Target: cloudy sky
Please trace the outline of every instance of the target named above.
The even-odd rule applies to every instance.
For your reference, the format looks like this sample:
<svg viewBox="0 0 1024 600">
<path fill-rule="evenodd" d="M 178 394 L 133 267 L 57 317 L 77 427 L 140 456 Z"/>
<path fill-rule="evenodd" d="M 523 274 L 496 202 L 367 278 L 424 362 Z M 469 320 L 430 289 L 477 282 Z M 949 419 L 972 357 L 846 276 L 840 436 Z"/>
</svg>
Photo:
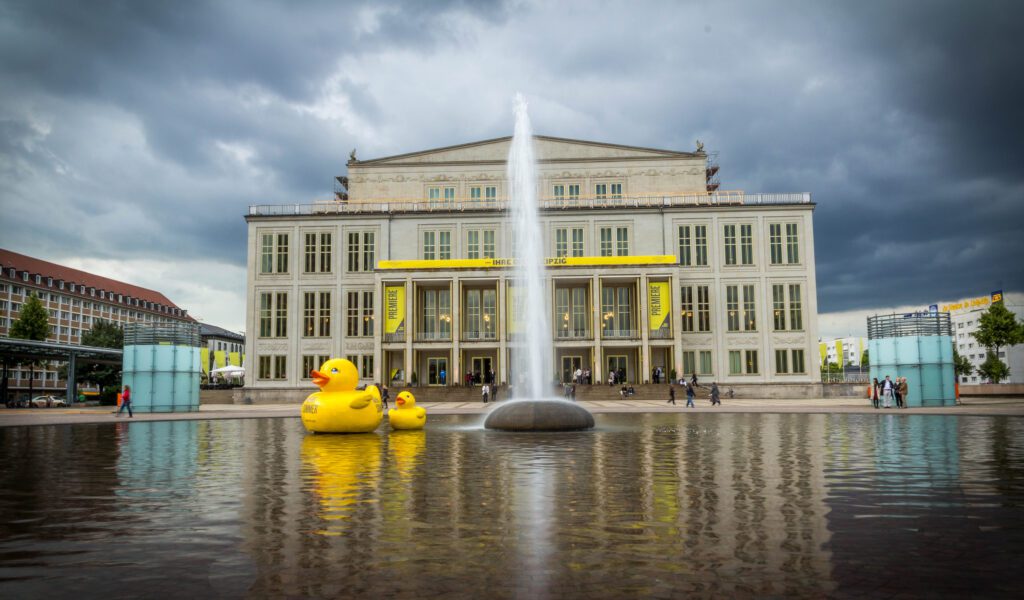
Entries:
<svg viewBox="0 0 1024 600">
<path fill-rule="evenodd" d="M 722 188 L 769 192 L 810 191 L 814 196 L 818 294 L 823 336 L 863 331 L 863 314 L 985 294 L 994 289 L 1024 292 L 1024 51 L 1024 3 L 1014 1 L 684 2 L 266 2 L 0 1 L 0 246 L 157 289 L 202 320 L 240 331 L 244 325 L 246 208 L 250 204 L 301 203 L 328 198 L 352 147 L 362 159 L 511 134 L 511 98 L 517 90 L 528 95 L 535 132 L 548 135 L 690 151 L 697 137 L 720 156 Z"/>
</svg>

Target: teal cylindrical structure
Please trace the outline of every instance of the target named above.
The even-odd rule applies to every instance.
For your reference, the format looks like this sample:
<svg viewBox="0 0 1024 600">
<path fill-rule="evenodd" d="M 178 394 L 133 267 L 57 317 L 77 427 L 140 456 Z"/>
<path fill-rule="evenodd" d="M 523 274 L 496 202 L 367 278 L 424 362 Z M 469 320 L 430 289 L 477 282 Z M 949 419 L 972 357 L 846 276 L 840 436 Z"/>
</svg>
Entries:
<svg viewBox="0 0 1024 600">
<path fill-rule="evenodd" d="M 133 410 L 145 413 L 191 412 L 199 410 L 199 389 L 201 373 L 200 346 L 200 329 L 198 324 L 181 323 L 153 325 L 134 323 L 126 325 L 123 358 L 123 385 L 130 385 Z"/>
<path fill-rule="evenodd" d="M 906 377 L 908 385 L 907 407 L 954 405 L 956 401 L 953 356 L 953 341 L 949 313 L 909 313 L 901 315 L 888 315 L 868 317 L 868 326 L 870 369 L 870 377 L 883 381 L 887 375 L 893 378 Z"/>
</svg>

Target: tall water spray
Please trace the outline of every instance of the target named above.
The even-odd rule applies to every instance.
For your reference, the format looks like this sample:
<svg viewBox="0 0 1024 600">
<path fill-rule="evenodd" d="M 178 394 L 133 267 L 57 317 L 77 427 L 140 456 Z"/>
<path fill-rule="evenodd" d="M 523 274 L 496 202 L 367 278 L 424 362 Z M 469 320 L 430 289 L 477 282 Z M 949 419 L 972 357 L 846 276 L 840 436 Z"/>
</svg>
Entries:
<svg viewBox="0 0 1024 600">
<path fill-rule="evenodd" d="M 552 373 L 552 339 L 549 321 L 550 307 L 545 290 L 543 241 L 544 237 L 540 223 L 537 196 L 538 189 L 532 132 L 525 99 L 520 93 L 515 96 L 515 127 L 507 164 L 507 175 L 515 265 L 513 283 L 513 322 L 509 325 L 513 344 L 512 381 L 516 397 L 540 399 L 551 395 Z"/>
</svg>

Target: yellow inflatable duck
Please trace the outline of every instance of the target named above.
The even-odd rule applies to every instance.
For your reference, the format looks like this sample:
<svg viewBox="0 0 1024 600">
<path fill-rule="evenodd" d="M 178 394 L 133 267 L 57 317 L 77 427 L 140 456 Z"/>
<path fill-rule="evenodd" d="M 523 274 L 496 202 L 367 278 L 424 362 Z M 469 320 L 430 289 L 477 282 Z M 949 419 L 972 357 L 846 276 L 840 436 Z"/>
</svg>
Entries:
<svg viewBox="0 0 1024 600">
<path fill-rule="evenodd" d="M 390 410 L 388 414 L 390 424 L 392 429 L 401 430 L 423 429 L 426 419 L 426 412 L 424 408 L 416 406 L 414 397 L 409 391 L 404 391 L 396 397 L 396 407 Z"/>
<path fill-rule="evenodd" d="M 379 426 L 383 418 L 383 408 L 380 393 L 376 386 L 367 386 L 365 391 L 355 390 L 358 379 L 358 371 L 353 363 L 345 359 L 332 359 L 325 362 L 320 369 L 311 371 L 313 382 L 322 389 L 312 394 L 304 401 L 301 411 L 302 421 L 307 430 L 317 433 L 348 433 L 371 432 Z"/>
</svg>

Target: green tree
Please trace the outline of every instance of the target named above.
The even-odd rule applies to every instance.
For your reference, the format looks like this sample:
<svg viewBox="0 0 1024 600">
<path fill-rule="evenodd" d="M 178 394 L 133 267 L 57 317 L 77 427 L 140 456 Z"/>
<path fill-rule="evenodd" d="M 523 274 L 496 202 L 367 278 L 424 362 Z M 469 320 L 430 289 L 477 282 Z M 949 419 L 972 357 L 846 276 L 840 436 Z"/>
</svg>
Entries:
<svg viewBox="0 0 1024 600">
<path fill-rule="evenodd" d="M 122 369 L 120 365 L 116 365 L 93 363 L 80 364 L 76 371 L 79 378 L 98 384 L 101 389 L 101 399 L 106 402 L 112 401 L 116 395 L 122 375 Z M 121 326 L 104 320 L 96 320 L 92 328 L 83 334 L 81 340 L 82 345 L 107 348 L 123 349 L 124 341 L 124 331 Z"/>
<path fill-rule="evenodd" d="M 863 367 L 869 366 L 870 362 L 869 361 L 869 349 L 863 350 L 860 362 L 860 366 Z"/>
<path fill-rule="evenodd" d="M 993 383 L 997 383 L 1009 377 L 1010 373 L 1010 369 L 1003 361 L 999 359 L 997 354 L 993 352 L 988 352 L 986 359 L 978 368 L 978 373 Z"/>
<path fill-rule="evenodd" d="M 49 321 L 49 313 L 35 294 L 30 294 L 22 306 L 18 319 L 11 325 L 10 334 L 11 338 L 41 341 L 45 341 L 50 331 Z"/>
<path fill-rule="evenodd" d="M 1008 367 L 999 357 L 1000 348 L 1011 346 L 1024 343 L 1024 323 L 1017 321 L 1016 316 L 1006 308 L 1002 302 L 993 303 L 980 317 L 978 330 L 971 334 L 979 343 L 987 349 L 987 356 L 985 361 L 977 371 L 995 384 L 1009 377 L 1010 371 Z"/>
<path fill-rule="evenodd" d="M 955 374 L 958 379 L 964 376 L 968 376 L 972 374 L 974 370 L 973 366 L 967 358 L 959 354 L 954 346 L 953 353 L 953 361 Z"/>
<path fill-rule="evenodd" d="M 29 294 L 19 313 L 18 319 L 10 327 L 10 338 L 38 341 L 45 341 L 50 331 L 49 320 L 49 313 L 35 294 Z M 38 362 L 33 360 L 23 364 L 28 364 L 30 368 L 29 383 L 29 399 L 34 395 L 34 372 Z"/>
</svg>

